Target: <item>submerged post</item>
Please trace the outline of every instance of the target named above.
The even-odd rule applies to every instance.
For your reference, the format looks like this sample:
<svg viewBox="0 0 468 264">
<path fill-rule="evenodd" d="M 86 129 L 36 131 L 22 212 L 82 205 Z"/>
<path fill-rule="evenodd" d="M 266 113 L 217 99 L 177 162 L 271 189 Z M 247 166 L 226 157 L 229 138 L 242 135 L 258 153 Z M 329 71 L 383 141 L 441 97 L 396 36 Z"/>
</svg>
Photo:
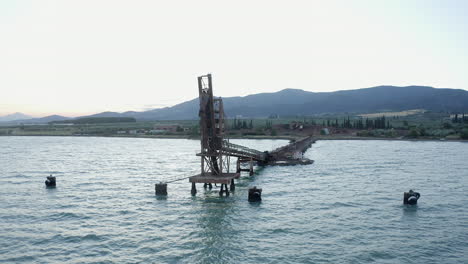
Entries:
<svg viewBox="0 0 468 264">
<path fill-rule="evenodd" d="M 230 187 L 230 191 L 232 192 L 235 191 L 235 184 L 234 179 L 231 179 Z"/>
<path fill-rule="evenodd" d="M 55 177 L 51 175 L 49 177 L 48 175 L 46 182 L 45 180 L 45 185 L 48 187 L 56 187 L 56 177 Z"/>
<path fill-rule="evenodd" d="M 249 174 L 251 177 L 254 173 L 253 166 L 253 160 L 254 159 L 250 158 L 249 166 L 250 166 L 249 170 Z"/>
<path fill-rule="evenodd" d="M 163 183 L 161 182 L 157 184 L 155 184 L 155 194 L 158 195 L 167 195 L 167 183 Z"/>
<path fill-rule="evenodd" d="M 222 196 L 224 192 L 225 193 L 227 197 L 228 196 L 230 195 L 227 184 L 221 184 L 221 189 L 220 187 L 219 195 Z"/>
<path fill-rule="evenodd" d="M 195 182 L 192 182 L 191 194 L 193 195 L 197 195 L 195 194 L 197 193 L 196 186 Z"/>
<path fill-rule="evenodd" d="M 250 202 L 259 202 L 263 199 L 261 197 L 262 189 L 258 189 L 255 185 L 254 187 L 249 189 L 248 200 Z"/>
<path fill-rule="evenodd" d="M 416 192 L 412 191 L 414 190 L 409 190 L 409 192 L 404 192 L 403 203 L 404 204 L 415 205 L 420 197 L 420 193 Z"/>
</svg>

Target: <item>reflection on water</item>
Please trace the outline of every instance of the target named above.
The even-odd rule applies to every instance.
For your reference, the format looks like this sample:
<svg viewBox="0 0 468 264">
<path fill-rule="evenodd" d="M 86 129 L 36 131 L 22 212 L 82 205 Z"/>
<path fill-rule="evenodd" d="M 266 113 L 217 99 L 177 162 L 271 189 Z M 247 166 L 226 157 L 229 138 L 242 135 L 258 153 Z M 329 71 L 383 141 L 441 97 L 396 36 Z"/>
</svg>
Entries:
<svg viewBox="0 0 468 264">
<path fill-rule="evenodd" d="M 416 218 L 417 220 L 417 213 L 418 205 L 402 205 L 403 209 L 403 217 L 408 219 L 412 218 Z"/>
<path fill-rule="evenodd" d="M 198 263 L 206 263 L 210 262 L 219 263 L 227 263 L 235 257 L 236 251 L 241 250 L 237 247 L 240 243 L 232 224 L 234 224 L 230 218 L 230 214 L 236 214 L 235 209 L 235 204 L 233 200 L 228 198 L 220 198 L 206 197 L 204 202 L 200 206 L 200 213 L 197 219 L 200 234 L 201 247 L 196 259 L 194 260 Z"/>
</svg>

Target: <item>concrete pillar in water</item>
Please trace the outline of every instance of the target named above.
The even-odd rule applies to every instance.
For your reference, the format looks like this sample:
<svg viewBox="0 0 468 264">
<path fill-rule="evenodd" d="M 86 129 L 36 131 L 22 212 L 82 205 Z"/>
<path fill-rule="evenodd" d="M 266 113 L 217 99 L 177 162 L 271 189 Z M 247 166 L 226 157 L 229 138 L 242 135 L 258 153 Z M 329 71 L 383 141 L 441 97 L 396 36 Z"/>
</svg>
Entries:
<svg viewBox="0 0 468 264">
<path fill-rule="evenodd" d="M 193 195 L 197 195 L 195 194 L 197 193 L 196 186 L 195 182 L 192 182 L 191 194 Z"/>
<path fill-rule="evenodd" d="M 167 184 L 165 183 L 159 182 L 161 183 L 155 184 L 155 194 L 158 195 L 167 195 Z"/>
<path fill-rule="evenodd" d="M 221 197 L 224 191 L 224 184 L 221 184 L 220 191 L 219 190 L 219 194 Z"/>
<path fill-rule="evenodd" d="M 228 184 L 221 184 L 221 188 L 219 192 L 219 195 L 222 196 L 224 192 L 225 194 L 226 192 L 226 196 L 229 196 L 230 195 L 229 192 L 227 185 Z"/>
<path fill-rule="evenodd" d="M 235 184 L 234 179 L 231 179 L 230 190 L 231 191 L 235 191 Z"/>
<path fill-rule="evenodd" d="M 45 185 L 48 187 L 56 187 L 56 177 L 53 177 L 51 174 L 49 177 L 48 175 L 46 182 L 45 180 Z"/>
<path fill-rule="evenodd" d="M 262 189 L 258 189 L 255 185 L 254 187 L 249 189 L 248 201 L 251 202 L 259 202 L 263 199 L 261 197 Z"/>
<path fill-rule="evenodd" d="M 250 167 L 249 175 L 252 176 L 254 174 L 253 165 L 253 159 L 251 159 L 249 163 Z"/>
<path fill-rule="evenodd" d="M 408 191 L 410 192 L 404 192 L 403 203 L 404 204 L 415 205 L 420 197 L 420 193 L 416 192 L 415 192 L 412 190 Z"/>
</svg>

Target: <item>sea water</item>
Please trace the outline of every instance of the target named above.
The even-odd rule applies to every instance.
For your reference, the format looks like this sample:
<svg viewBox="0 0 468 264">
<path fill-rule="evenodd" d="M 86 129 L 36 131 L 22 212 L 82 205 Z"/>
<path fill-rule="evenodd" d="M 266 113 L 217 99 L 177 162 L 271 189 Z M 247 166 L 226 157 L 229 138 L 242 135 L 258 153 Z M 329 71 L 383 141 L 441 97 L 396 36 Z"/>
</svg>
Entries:
<svg viewBox="0 0 468 264">
<path fill-rule="evenodd" d="M 318 141 L 305 153 L 305 157 L 315 160 L 313 165 L 257 168 L 254 176 L 243 175 L 236 183 L 236 190 L 228 197 L 218 197 L 219 186 L 210 191 L 199 185 L 197 196 L 190 196 L 191 186 L 187 179 L 168 184 L 168 197 L 156 197 L 153 184 L 169 179 L 182 178 L 200 173 L 200 158 L 194 155 L 200 148 L 200 141 L 179 139 L 101 138 L 87 137 L 0 137 L 0 263 L 468 263 L 468 144 L 456 142 L 359 141 Z M 283 140 L 232 140 L 232 142 L 261 150 L 270 150 L 288 143 Z M 402 205 L 403 193 L 410 189 L 420 192 L 421 198 L 416 206 Z M 263 188 L 262 203 L 247 202 L 248 188 L 253 186 Z M 44 180 L 51 174 L 57 177 L 57 188 L 45 188 Z"/>
</svg>

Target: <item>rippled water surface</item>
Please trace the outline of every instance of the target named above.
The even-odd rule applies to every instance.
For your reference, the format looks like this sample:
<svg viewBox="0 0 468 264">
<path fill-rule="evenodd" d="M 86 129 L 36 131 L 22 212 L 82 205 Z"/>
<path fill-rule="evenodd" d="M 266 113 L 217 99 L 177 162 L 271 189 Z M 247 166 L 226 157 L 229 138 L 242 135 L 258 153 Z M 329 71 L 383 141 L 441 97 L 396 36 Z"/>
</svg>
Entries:
<svg viewBox="0 0 468 264">
<path fill-rule="evenodd" d="M 169 183 L 167 198 L 155 197 L 154 182 L 178 176 L 184 177 L 199 173 L 199 158 L 195 156 L 200 144 L 196 140 L 161 139 L 53 137 L 0 137 L 0 263 L 375 263 L 468 263 L 468 143 L 446 142 L 360 141 L 319 141 L 304 155 L 316 161 L 313 165 L 257 168 L 254 177 L 244 176 L 238 181 L 236 192 L 227 198 L 220 198 L 216 189 L 205 192 L 200 184 L 196 197 L 191 197 L 189 180 Z M 263 150 L 269 150 L 287 143 L 280 140 L 236 140 L 232 142 Z M 402 206 L 402 195 L 411 188 L 423 194 L 417 206 Z M 263 188 L 263 202 L 258 204 L 247 203 L 247 188 L 254 185 Z M 57 176 L 57 189 L 46 189 L 43 183 L 49 172 Z"/>
</svg>

